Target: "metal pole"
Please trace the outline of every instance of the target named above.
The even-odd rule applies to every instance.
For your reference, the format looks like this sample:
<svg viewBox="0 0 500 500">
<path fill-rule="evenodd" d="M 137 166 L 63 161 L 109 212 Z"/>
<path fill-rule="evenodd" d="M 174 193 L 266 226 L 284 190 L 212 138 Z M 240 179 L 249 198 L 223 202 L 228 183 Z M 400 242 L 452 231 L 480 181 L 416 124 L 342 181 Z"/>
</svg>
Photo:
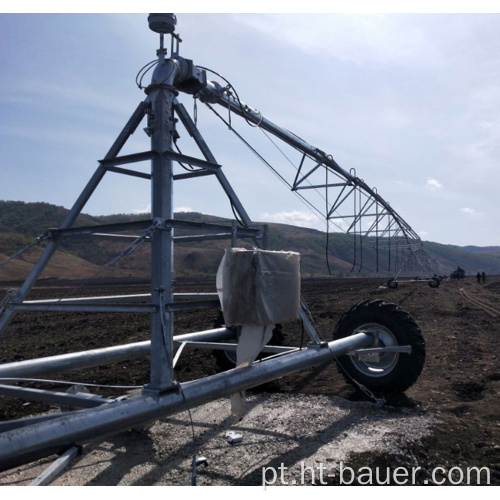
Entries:
<svg viewBox="0 0 500 500">
<path fill-rule="evenodd" d="M 35 479 L 30 483 L 30 486 L 45 486 L 50 484 L 70 463 L 80 452 L 80 448 L 75 446 L 69 449 L 63 454 L 41 474 Z"/>
<path fill-rule="evenodd" d="M 169 228 L 162 228 L 153 232 L 151 239 L 151 290 L 152 304 L 158 308 L 151 316 L 151 352 L 150 383 L 147 389 L 156 392 L 160 392 L 172 386 L 173 382 L 173 311 L 164 311 L 164 304 L 173 302 L 172 282 L 173 278 L 173 230 Z M 151 163 L 152 177 L 152 213 L 153 223 L 162 223 L 173 218 L 172 196 L 173 190 L 173 161 L 162 153 L 172 151 L 175 128 L 173 109 L 174 92 L 171 87 L 163 86 L 156 86 L 149 94 L 152 106 L 149 118 L 152 131 L 151 142 L 151 149 L 159 154 Z"/>
<path fill-rule="evenodd" d="M 187 131 L 192 136 L 202 153 L 209 162 L 218 163 L 184 106 L 176 100 L 174 100 L 175 110 Z M 218 169 L 216 173 L 217 178 L 230 201 L 246 226 L 249 227 L 253 227 L 253 223 L 247 213 L 228 181 L 221 169 Z"/>
<path fill-rule="evenodd" d="M 92 408 L 114 401 L 94 394 L 86 393 L 80 393 L 74 394 L 30 388 L 26 388 L 4 384 L 0 384 L 0 395 L 10 397 L 18 398 L 30 401 L 36 401 L 82 408 Z"/>
<path fill-rule="evenodd" d="M 72 226 L 72 225 L 106 173 L 106 168 L 99 166 L 60 226 L 61 230 Z M 20 302 L 25 298 L 48 263 L 59 245 L 59 238 L 56 238 L 49 242 L 42 255 L 32 270 L 14 299 L 13 302 Z M 106 159 L 114 157 L 118 154 L 130 136 L 136 129 L 142 120 L 148 105 L 146 100 L 139 105 L 106 155 Z M 0 318 L 0 335 L 11 321 L 16 311 L 8 308 Z"/>
<path fill-rule="evenodd" d="M 240 101 L 235 97 L 224 92 L 224 88 L 215 82 L 208 81 L 205 87 L 200 93 L 200 98 L 203 102 L 216 103 L 231 110 L 233 112 L 272 134 L 291 146 L 334 171 L 347 181 L 347 185 L 352 186 L 356 186 L 375 198 L 388 212 L 396 221 L 401 228 L 406 239 L 414 239 L 420 241 L 419 237 L 405 221 L 401 217 L 379 194 L 375 192 L 362 180 L 346 171 L 330 156 L 316 147 L 314 147 L 292 133 L 268 119 L 259 112 L 246 104 Z"/>
<path fill-rule="evenodd" d="M 263 361 L 248 367 L 235 369 L 201 379 L 175 386 L 171 390 L 158 394 L 146 394 L 141 397 L 63 416 L 53 421 L 46 421 L 0 434 L 0 471 L 46 456 L 66 448 L 117 433 L 178 412 L 212 401 L 310 367 L 327 362 L 355 350 L 373 345 L 373 336 L 368 333 L 359 333 L 354 335 L 276 358 L 269 362 Z"/>
<path fill-rule="evenodd" d="M 50 373 L 61 373 L 77 369 L 89 368 L 138 358 L 149 355 L 151 347 L 151 340 L 141 342 L 65 354 L 9 363 L 0 365 L 0 378 L 27 378 L 36 377 Z M 174 342 L 227 340 L 235 337 L 234 331 L 227 328 L 219 328 L 210 330 L 174 336 Z"/>
</svg>

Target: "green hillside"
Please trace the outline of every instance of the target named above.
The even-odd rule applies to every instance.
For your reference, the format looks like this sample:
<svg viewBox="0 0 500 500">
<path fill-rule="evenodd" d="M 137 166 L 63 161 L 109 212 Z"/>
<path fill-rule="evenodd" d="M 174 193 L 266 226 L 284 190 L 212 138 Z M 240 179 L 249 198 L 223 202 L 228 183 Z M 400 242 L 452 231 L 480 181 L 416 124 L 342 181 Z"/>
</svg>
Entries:
<svg viewBox="0 0 500 500">
<path fill-rule="evenodd" d="M 122 252 L 131 243 L 123 239 L 88 237 L 64 238 L 55 259 L 45 271 L 44 277 L 88 277 L 100 272 L 99 276 L 144 277 L 149 276 L 150 256 L 149 245 L 145 244 L 112 267 L 101 268 Z M 0 201 L 0 261 L 13 254 L 49 228 L 59 227 L 68 211 L 64 208 L 45 203 L 29 203 L 10 201 Z M 387 241 L 382 241 L 378 253 L 373 238 L 366 238 L 361 246 L 359 239 L 355 243 L 352 236 L 335 233 L 328 236 L 328 261 L 332 275 L 337 277 L 354 276 L 391 276 L 395 274 L 394 268 L 388 271 L 389 259 L 393 268 L 398 258 L 393 249 L 390 256 Z M 281 224 L 269 224 L 269 248 L 275 250 L 291 250 L 301 253 L 301 271 L 304 276 L 328 276 L 326 257 L 327 234 L 317 230 Z M 448 274 L 460 265 L 470 275 L 482 270 L 489 274 L 500 274 L 500 247 L 462 247 L 426 242 L 425 247 L 429 254 L 440 265 L 436 272 Z M 215 240 L 195 243 L 176 243 L 175 270 L 177 277 L 194 277 L 213 276 L 217 269 L 228 241 Z M 0 269 L 0 280 L 23 279 L 41 252 L 41 248 L 37 247 Z M 148 219 L 148 215 L 118 214 L 98 217 L 82 214 L 75 225 L 96 225 Z M 197 213 L 176 213 L 175 218 L 200 222 L 206 222 L 230 224 L 229 220 Z M 248 247 L 252 242 L 240 242 Z M 354 244 L 356 244 L 356 259 L 354 259 Z M 177 230 L 176 235 L 187 234 Z"/>
</svg>

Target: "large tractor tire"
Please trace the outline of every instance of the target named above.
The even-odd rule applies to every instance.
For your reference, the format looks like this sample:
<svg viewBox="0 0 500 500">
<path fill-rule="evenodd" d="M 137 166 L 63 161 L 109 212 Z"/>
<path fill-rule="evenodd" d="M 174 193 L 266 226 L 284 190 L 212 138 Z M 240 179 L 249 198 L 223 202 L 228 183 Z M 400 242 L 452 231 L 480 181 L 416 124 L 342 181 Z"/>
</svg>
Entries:
<svg viewBox="0 0 500 500">
<path fill-rule="evenodd" d="M 438 288 L 440 285 L 440 280 L 437 278 L 434 277 L 429 280 L 429 286 L 432 288 Z"/>
<path fill-rule="evenodd" d="M 387 283 L 388 288 L 392 289 L 396 289 L 398 286 L 398 282 L 394 279 L 389 279 Z"/>
<path fill-rule="evenodd" d="M 354 355 L 346 355 L 338 358 L 339 369 L 348 383 L 357 386 L 356 382 L 363 385 L 375 394 L 390 394 L 403 392 L 413 385 L 421 374 L 425 360 L 425 342 L 419 327 L 412 317 L 397 305 L 380 300 L 363 302 L 351 308 L 341 317 L 334 331 L 334 339 L 344 338 L 360 331 L 374 331 L 378 332 L 379 347 L 392 346 L 411 346 L 412 354 L 388 352 L 381 354 L 375 360 L 363 360 Z"/>
</svg>

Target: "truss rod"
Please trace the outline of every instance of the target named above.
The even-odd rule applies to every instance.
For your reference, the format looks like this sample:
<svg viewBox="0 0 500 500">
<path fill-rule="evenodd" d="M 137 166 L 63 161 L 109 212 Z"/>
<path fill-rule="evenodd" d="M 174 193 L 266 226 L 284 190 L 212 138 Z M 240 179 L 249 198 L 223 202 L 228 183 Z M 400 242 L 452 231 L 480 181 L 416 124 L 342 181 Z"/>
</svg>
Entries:
<svg viewBox="0 0 500 500">
<path fill-rule="evenodd" d="M 216 82 L 208 81 L 205 87 L 199 94 L 200 98 L 203 102 L 219 104 L 272 134 L 299 151 L 338 174 L 350 184 L 366 193 L 378 201 L 395 220 L 402 229 L 403 233 L 408 239 L 419 238 L 397 212 L 376 192 L 371 188 L 361 179 L 345 170 L 330 156 L 318 148 L 312 146 L 302 139 L 268 119 L 258 111 L 245 104 L 226 92 L 224 87 Z"/>
<path fill-rule="evenodd" d="M 126 175 L 149 180 L 151 179 L 151 175 L 146 173 L 135 171 L 133 170 L 116 167 L 106 167 L 107 171 Z"/>
<path fill-rule="evenodd" d="M 158 157 L 158 153 L 153 151 L 145 151 L 147 152 L 136 153 L 119 157 L 107 158 L 100 160 L 99 159 L 99 163 L 106 168 L 121 165 L 135 163 L 153 159 Z"/>
<path fill-rule="evenodd" d="M 134 343 L 52 356 L 8 363 L 0 365 L 0 378 L 31 378 L 49 374 L 62 373 L 76 369 L 90 368 L 140 358 L 149 355 L 151 347 L 151 341 Z M 209 330 L 173 336 L 173 342 L 202 341 L 227 340 L 235 338 L 235 331 L 228 327 Z"/>
<path fill-rule="evenodd" d="M 124 231 L 131 231 L 149 228 L 153 223 L 151 219 L 138 221 L 110 224 L 105 224 L 89 226 L 82 226 L 64 229 L 48 229 L 55 236 L 62 236 L 100 234 L 104 231 L 110 233 Z M 205 230 L 210 231 L 231 230 L 231 226 L 222 224 L 209 223 L 175 219 L 167 219 L 158 229 L 168 229 L 166 228 L 193 230 Z M 259 236 L 262 231 L 262 227 L 237 227 L 238 237 L 254 237 Z M 122 235 L 126 237 L 131 235 Z"/>
<path fill-rule="evenodd" d="M 181 180 L 200 177 L 214 175 L 217 173 L 213 171 L 203 170 L 199 170 L 201 171 L 196 171 L 188 173 L 178 174 L 174 175 L 173 178 L 175 180 Z"/>
<path fill-rule="evenodd" d="M 295 190 L 300 190 L 315 189 L 333 187 L 341 187 L 347 185 L 344 183 L 332 183 L 332 184 L 312 185 L 304 186 L 300 186 L 293 189 Z"/>
<path fill-rule="evenodd" d="M 36 401 L 62 405 L 74 406 L 81 408 L 94 408 L 103 404 L 111 403 L 113 400 L 96 395 L 87 393 L 70 394 L 65 392 L 51 391 L 39 389 L 21 387 L 4 384 L 0 384 L 0 394 L 4 396 L 23 399 L 30 401 Z"/>
<path fill-rule="evenodd" d="M 174 108 L 181 121 L 188 132 L 194 140 L 207 160 L 216 164 L 216 160 L 214 156 L 184 106 L 175 99 L 174 102 Z M 246 227 L 252 227 L 253 223 L 224 174 L 222 169 L 218 169 L 215 173 L 223 189 Z"/>
<path fill-rule="evenodd" d="M 106 172 L 105 167 L 99 166 L 71 209 L 59 229 L 66 229 L 72 226 L 104 176 Z M 127 123 L 117 138 L 105 157 L 106 160 L 117 156 L 128 139 L 135 131 L 144 117 L 150 105 L 149 98 L 139 104 Z M 53 239 L 48 244 L 39 260 L 30 273 L 19 291 L 14 298 L 14 301 L 19 302 L 23 300 L 30 291 L 43 271 L 59 245 L 58 239 Z M 4 312 L 0 320 L 0 335 L 13 318 L 15 311 L 11 309 Z"/>
</svg>

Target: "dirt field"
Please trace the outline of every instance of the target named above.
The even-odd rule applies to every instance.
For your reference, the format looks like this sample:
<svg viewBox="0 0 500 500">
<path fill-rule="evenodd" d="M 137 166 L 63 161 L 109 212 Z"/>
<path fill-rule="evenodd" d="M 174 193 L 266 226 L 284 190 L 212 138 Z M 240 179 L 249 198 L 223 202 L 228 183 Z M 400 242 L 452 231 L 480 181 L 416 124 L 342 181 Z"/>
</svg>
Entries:
<svg viewBox="0 0 500 500">
<path fill-rule="evenodd" d="M 314 397 L 322 404 L 308 417 L 319 421 L 332 411 L 322 413 L 321 405 L 332 404 L 338 413 L 347 408 L 363 422 L 368 411 L 381 425 L 372 425 L 360 434 L 366 444 L 383 428 L 381 414 L 404 421 L 410 417 L 410 428 L 425 418 L 430 428 L 411 439 L 402 439 L 408 430 L 392 435 L 399 447 L 355 446 L 342 457 L 351 468 L 376 467 L 420 466 L 417 484 L 432 484 L 431 471 L 438 466 L 444 469 L 439 479 L 444 479 L 450 468 L 489 467 L 492 484 L 500 484 L 500 368 L 498 348 L 500 341 L 500 278 L 488 277 L 486 285 L 479 285 L 471 278 L 458 282 L 444 282 L 435 290 L 423 283 L 401 286 L 397 290 L 378 289 L 386 280 L 362 279 L 304 281 L 302 289 L 320 332 L 328 341 L 340 316 L 353 305 L 367 299 L 381 299 L 399 304 L 415 318 L 425 335 L 427 356 L 425 368 L 417 383 L 402 396 L 389 397 L 385 406 L 380 407 L 346 384 L 333 365 L 322 366 L 281 379 L 250 398 L 253 409 L 266 404 L 277 408 L 281 406 L 313 407 Z M 5 362 L 148 339 L 148 318 L 137 315 L 120 316 L 113 314 L 88 315 L 82 313 L 71 315 L 42 313 L 35 315 L 18 315 L 0 342 L 0 361 Z M 147 383 L 149 364 L 139 360 L 87 371 L 69 373 L 65 378 L 90 383 L 140 385 Z M 206 351 L 185 352 L 176 370 L 178 380 L 183 381 L 216 373 L 218 369 L 213 356 Z M 258 468 L 277 461 L 261 456 L 255 467 L 245 468 L 222 479 L 208 468 L 199 472 L 201 484 L 261 484 Z M 48 411 L 50 407 L 40 404 L 0 398 L 0 421 Z M 210 311 L 177 314 L 177 334 L 211 328 Z M 77 295 L 147 293 L 147 287 L 139 284 L 123 284 L 119 286 L 96 286 L 78 291 Z M 73 289 L 69 286 L 39 288 L 33 293 L 34 298 L 65 296 Z M 150 479 L 130 484 L 189 484 L 189 476 L 175 482 L 170 475 L 149 474 Z M 301 331 L 298 323 L 284 327 L 286 345 L 300 345 Z M 349 427 L 342 427 L 342 433 L 321 431 L 322 440 L 339 443 L 351 433 Z M 20 469 L 12 473 L 1 473 L 0 484 L 24 484 Z M 293 415 L 279 423 L 265 424 L 270 434 L 285 431 L 288 422 L 294 429 Z M 206 291 L 211 288 L 207 284 L 183 283 L 178 291 Z M 113 446 L 119 451 L 127 440 L 138 441 L 138 437 L 127 434 L 116 438 Z M 205 452 L 212 436 L 197 432 L 198 446 Z M 215 457 L 225 453 L 231 463 L 239 458 L 235 451 L 216 452 L 214 447 L 209 447 Z M 245 426 L 257 428 L 263 417 L 259 414 L 247 420 Z M 308 445 L 296 431 L 293 449 Z M 81 484 L 119 484 L 108 476 L 104 483 L 89 479 Z M 223 421 L 217 417 L 212 423 L 218 434 L 224 430 Z M 162 461 L 168 453 L 175 457 L 179 450 L 163 448 Z M 183 416 L 179 417 L 187 436 L 191 433 Z M 66 477 L 55 484 L 79 484 Z M 167 426 L 175 426 L 176 418 L 163 422 Z M 139 467 L 141 454 L 137 451 L 134 464 Z M 108 390 L 105 395 L 116 396 L 121 393 Z M 177 457 L 179 469 L 186 459 Z M 303 453 L 294 457 L 296 467 Z M 259 442 L 261 452 L 267 443 Z M 297 411 L 304 421 L 309 418 Z"/>
</svg>

